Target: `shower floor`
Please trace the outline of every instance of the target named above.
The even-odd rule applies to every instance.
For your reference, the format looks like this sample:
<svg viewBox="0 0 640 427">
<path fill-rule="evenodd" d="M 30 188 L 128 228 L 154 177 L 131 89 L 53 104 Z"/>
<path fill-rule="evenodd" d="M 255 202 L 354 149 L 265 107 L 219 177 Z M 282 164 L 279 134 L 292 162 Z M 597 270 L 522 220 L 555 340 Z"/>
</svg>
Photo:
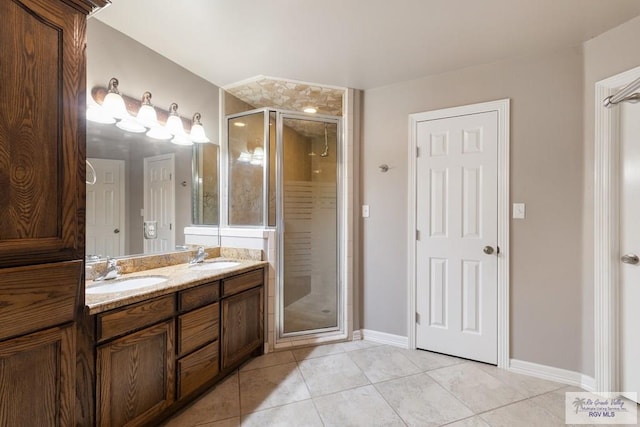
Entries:
<svg viewBox="0 0 640 427">
<path fill-rule="evenodd" d="M 336 299 L 335 295 L 328 295 L 325 293 L 311 293 L 286 306 L 284 310 L 284 333 L 333 327 L 337 327 L 336 304 Z"/>
</svg>

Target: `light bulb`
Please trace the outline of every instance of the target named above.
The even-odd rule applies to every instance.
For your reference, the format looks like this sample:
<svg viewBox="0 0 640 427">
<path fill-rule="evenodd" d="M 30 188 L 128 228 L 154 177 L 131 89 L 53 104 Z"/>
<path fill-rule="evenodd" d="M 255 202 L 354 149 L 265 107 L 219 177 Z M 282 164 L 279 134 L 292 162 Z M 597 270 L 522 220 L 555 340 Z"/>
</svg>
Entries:
<svg viewBox="0 0 640 427">
<path fill-rule="evenodd" d="M 139 123 L 146 127 L 150 128 L 159 126 L 157 119 L 157 114 L 154 108 L 151 103 L 151 93 L 147 91 L 143 93 L 142 100 L 142 104 L 137 114 L 136 119 Z"/>
<path fill-rule="evenodd" d="M 191 140 L 195 143 L 206 143 L 210 142 L 206 135 L 203 127 L 200 121 L 201 116 L 200 113 L 195 113 L 193 117 L 191 130 L 190 135 Z"/>
<path fill-rule="evenodd" d="M 108 92 L 103 101 L 102 107 L 106 113 L 110 115 L 116 119 L 123 119 L 129 116 L 125 104 L 124 100 L 120 94 L 118 90 L 118 86 L 119 82 L 116 78 L 112 78 L 109 82 L 108 87 Z"/>
</svg>

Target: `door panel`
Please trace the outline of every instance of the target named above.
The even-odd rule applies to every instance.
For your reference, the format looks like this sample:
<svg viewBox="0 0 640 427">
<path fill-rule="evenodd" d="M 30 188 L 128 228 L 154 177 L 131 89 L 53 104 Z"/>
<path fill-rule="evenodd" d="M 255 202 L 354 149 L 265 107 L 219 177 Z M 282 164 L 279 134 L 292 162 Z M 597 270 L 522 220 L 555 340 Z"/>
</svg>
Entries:
<svg viewBox="0 0 640 427">
<path fill-rule="evenodd" d="M 95 255 L 117 257 L 125 254 L 124 248 L 126 239 L 124 226 L 125 206 L 124 200 L 125 178 L 124 171 L 126 163 L 122 160 L 113 160 L 92 158 L 88 159 L 94 167 L 96 174 L 96 184 L 86 186 L 86 222 L 87 226 L 86 233 L 86 254 Z"/>
<path fill-rule="evenodd" d="M 640 134 L 640 105 L 624 103 L 619 106 L 621 110 L 621 170 L 620 243 L 620 257 L 627 255 L 635 255 L 640 256 L 640 206 L 640 146 L 638 138 Z M 621 391 L 640 393 L 640 343 L 638 339 L 638 327 L 640 323 L 640 265 L 621 262 L 620 275 L 620 323 Z"/>
<path fill-rule="evenodd" d="M 489 112 L 417 122 L 417 144 L 422 154 L 417 161 L 417 229 L 421 232 L 416 244 L 417 347 L 490 363 L 497 363 L 497 252 L 488 255 L 482 251 L 486 245 L 496 250 L 497 237 L 497 112 Z"/>
<path fill-rule="evenodd" d="M 174 173 L 174 154 L 144 158 L 144 171 L 144 221 L 155 221 L 157 238 L 144 238 L 144 249 L 145 253 L 163 252 L 173 250 L 175 246 L 175 232 L 173 225 L 175 214 L 173 177 Z"/>
<path fill-rule="evenodd" d="M 338 209 L 338 135 L 339 123 L 335 120 L 322 121 L 283 115 L 280 123 L 281 137 L 281 174 L 279 184 L 282 205 L 280 230 L 282 267 L 281 330 L 283 334 L 296 334 L 336 330 L 340 328 L 340 293 L 338 253 L 339 240 Z"/>
</svg>

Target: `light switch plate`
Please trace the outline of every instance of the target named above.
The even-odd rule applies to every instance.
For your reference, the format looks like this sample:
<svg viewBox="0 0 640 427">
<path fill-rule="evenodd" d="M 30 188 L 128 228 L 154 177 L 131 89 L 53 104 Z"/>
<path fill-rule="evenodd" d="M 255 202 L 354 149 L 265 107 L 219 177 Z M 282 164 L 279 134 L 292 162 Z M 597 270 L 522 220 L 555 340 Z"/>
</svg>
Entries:
<svg viewBox="0 0 640 427">
<path fill-rule="evenodd" d="M 525 219 L 525 204 L 523 203 L 513 203 L 513 207 L 512 214 L 513 219 Z"/>
<path fill-rule="evenodd" d="M 362 205 L 362 217 L 364 218 L 368 218 L 370 214 L 369 207 L 369 205 Z"/>
</svg>

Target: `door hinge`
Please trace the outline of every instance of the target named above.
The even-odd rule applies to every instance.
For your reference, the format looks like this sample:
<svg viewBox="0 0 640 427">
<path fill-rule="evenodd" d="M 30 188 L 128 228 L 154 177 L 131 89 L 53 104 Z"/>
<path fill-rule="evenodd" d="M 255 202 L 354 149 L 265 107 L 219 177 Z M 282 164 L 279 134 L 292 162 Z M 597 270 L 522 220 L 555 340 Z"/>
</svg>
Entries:
<svg viewBox="0 0 640 427">
<path fill-rule="evenodd" d="M 169 229 L 172 230 L 172 225 L 170 222 L 169 227 Z"/>
<path fill-rule="evenodd" d="M 416 324 L 420 324 L 420 315 L 417 311 L 415 314 L 415 320 Z"/>
<path fill-rule="evenodd" d="M 169 175 L 169 179 L 171 182 L 172 178 L 172 173 L 170 173 Z"/>
<path fill-rule="evenodd" d="M 420 147 L 416 147 L 416 157 L 420 157 Z"/>
<path fill-rule="evenodd" d="M 418 230 L 416 230 L 416 240 L 418 240 L 419 242 L 420 238 L 420 231 Z"/>
</svg>

